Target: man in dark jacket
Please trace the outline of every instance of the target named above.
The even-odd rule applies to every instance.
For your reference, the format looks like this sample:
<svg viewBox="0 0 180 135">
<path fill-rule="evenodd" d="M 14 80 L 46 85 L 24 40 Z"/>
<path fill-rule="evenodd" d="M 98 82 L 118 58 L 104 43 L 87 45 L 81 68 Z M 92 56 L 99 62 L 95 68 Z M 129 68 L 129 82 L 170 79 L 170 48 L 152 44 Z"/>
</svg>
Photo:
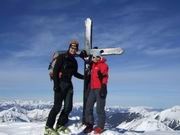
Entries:
<svg viewBox="0 0 180 135">
<path fill-rule="evenodd" d="M 47 134 L 58 135 L 58 132 L 62 132 L 66 133 L 70 132 L 68 128 L 64 126 L 67 124 L 68 120 L 69 113 L 72 111 L 73 103 L 73 87 L 71 79 L 72 79 L 72 76 L 76 76 L 74 77 L 81 79 L 85 78 L 81 74 L 77 72 L 78 68 L 78 65 L 76 59 L 74 58 L 77 51 L 78 51 L 78 47 L 79 43 L 76 40 L 72 40 L 70 43 L 69 48 L 67 52 L 58 56 L 56 62 L 54 66 L 53 72 L 53 76 L 52 78 L 54 82 L 54 104 L 49 114 L 46 124 L 45 131 L 45 135 Z M 55 123 L 57 114 L 60 112 L 62 106 L 62 102 L 64 102 L 64 107 L 61 112 L 58 120 L 56 125 L 56 129 L 54 131 L 53 127 Z"/>
<path fill-rule="evenodd" d="M 86 127 L 83 132 L 85 133 L 89 133 L 93 130 L 94 130 L 95 135 L 96 134 L 99 134 L 103 132 L 105 123 L 105 106 L 107 91 L 108 73 L 108 66 L 106 63 L 106 59 L 100 56 L 101 54 L 97 52 L 96 54 L 93 54 L 92 61 L 91 71 L 90 88 L 90 92 L 86 103 L 85 118 L 86 123 Z M 94 106 L 95 102 L 96 104 L 96 110 L 98 119 L 97 122 L 97 127 L 96 127 L 93 129 L 94 122 L 93 110 Z"/>
</svg>

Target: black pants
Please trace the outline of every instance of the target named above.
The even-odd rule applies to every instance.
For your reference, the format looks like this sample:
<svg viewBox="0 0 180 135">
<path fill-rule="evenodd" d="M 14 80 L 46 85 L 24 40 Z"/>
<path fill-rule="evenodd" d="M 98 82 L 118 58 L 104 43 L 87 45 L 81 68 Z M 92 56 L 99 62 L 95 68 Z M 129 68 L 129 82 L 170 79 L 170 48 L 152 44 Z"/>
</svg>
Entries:
<svg viewBox="0 0 180 135">
<path fill-rule="evenodd" d="M 64 81 L 60 82 L 60 86 L 61 90 L 60 92 L 54 92 L 54 104 L 49 114 L 46 125 L 47 126 L 51 128 L 53 128 L 53 126 L 54 126 L 57 114 L 61 111 L 59 118 L 57 122 L 57 125 L 65 126 L 64 125 L 68 122 L 68 118 L 69 114 L 72 110 L 73 100 L 73 89 L 72 82 L 62 82 Z M 62 111 L 61 112 L 62 103 L 64 100 L 64 106 Z"/>
</svg>

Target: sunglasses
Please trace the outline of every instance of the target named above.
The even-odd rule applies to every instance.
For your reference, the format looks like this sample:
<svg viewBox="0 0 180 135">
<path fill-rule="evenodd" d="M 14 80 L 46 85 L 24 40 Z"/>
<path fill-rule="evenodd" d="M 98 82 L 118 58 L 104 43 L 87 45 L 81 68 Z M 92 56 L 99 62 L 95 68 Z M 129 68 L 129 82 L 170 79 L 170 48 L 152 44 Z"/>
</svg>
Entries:
<svg viewBox="0 0 180 135">
<path fill-rule="evenodd" d="M 100 58 L 100 56 L 94 56 L 91 58 L 95 59 L 96 58 Z"/>
<path fill-rule="evenodd" d="M 77 51 L 77 48 L 73 47 L 69 47 L 72 49 Z"/>
</svg>

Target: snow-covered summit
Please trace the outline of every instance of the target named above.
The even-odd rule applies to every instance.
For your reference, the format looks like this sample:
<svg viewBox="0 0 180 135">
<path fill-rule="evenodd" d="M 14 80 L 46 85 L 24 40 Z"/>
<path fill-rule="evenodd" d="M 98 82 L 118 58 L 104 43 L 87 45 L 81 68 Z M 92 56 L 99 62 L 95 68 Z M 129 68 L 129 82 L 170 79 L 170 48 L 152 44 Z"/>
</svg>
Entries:
<svg viewBox="0 0 180 135">
<path fill-rule="evenodd" d="M 155 118 L 156 119 L 162 122 L 169 127 L 175 130 L 180 130 L 180 106 L 174 106 L 174 107 L 164 110 L 158 113 Z"/>
<path fill-rule="evenodd" d="M 175 106 L 173 107 L 162 111 L 156 116 L 160 118 L 157 118 L 162 121 L 169 120 L 176 120 L 180 121 L 180 106 Z"/>
</svg>

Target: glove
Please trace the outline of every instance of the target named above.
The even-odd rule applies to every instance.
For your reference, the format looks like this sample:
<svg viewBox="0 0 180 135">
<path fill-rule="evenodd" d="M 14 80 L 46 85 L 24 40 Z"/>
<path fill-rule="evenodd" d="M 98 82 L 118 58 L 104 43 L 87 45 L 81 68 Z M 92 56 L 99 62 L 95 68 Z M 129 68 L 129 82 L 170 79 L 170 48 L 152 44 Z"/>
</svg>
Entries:
<svg viewBox="0 0 180 135">
<path fill-rule="evenodd" d="M 103 99 L 105 99 L 107 95 L 107 85 L 106 84 L 102 84 L 99 94 L 99 96 Z"/>
<path fill-rule="evenodd" d="M 79 55 L 79 57 L 83 59 L 88 56 L 85 50 L 82 50 Z"/>
<path fill-rule="evenodd" d="M 102 81 L 103 77 L 104 77 L 102 73 L 101 74 L 100 70 L 97 72 L 99 80 Z"/>
</svg>

